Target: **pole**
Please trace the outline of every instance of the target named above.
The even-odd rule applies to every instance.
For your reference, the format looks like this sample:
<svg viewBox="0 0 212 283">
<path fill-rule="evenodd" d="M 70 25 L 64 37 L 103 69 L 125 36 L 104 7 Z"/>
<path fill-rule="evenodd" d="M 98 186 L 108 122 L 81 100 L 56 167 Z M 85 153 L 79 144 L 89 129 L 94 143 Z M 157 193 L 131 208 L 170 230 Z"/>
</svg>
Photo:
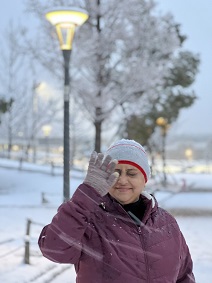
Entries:
<svg viewBox="0 0 212 283">
<path fill-rule="evenodd" d="M 30 232 L 31 220 L 29 219 L 27 219 L 26 235 L 25 236 L 25 247 L 24 262 L 26 264 L 30 264 Z"/>
<path fill-rule="evenodd" d="M 46 163 L 48 163 L 49 157 L 49 137 L 48 134 L 45 138 L 46 144 Z"/>
<path fill-rule="evenodd" d="M 69 100 L 70 86 L 69 65 L 70 60 L 71 50 L 62 50 L 64 59 L 64 137 L 63 144 L 64 142 L 63 151 L 63 161 L 64 165 L 63 184 L 63 200 L 64 202 L 69 200 L 70 198 L 70 176 L 69 178 L 70 172 L 70 145 L 69 118 Z"/>
<path fill-rule="evenodd" d="M 165 128 L 161 129 L 163 130 L 162 135 L 162 152 L 163 168 L 163 180 L 164 184 L 162 184 L 166 187 L 167 182 L 166 169 L 166 130 Z"/>
</svg>

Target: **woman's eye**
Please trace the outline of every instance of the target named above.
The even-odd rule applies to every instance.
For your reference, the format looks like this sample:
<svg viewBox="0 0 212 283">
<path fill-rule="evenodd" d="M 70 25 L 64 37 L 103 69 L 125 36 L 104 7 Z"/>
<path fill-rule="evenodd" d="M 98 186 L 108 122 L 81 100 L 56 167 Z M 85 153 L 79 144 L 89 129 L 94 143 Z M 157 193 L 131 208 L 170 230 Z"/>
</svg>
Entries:
<svg viewBox="0 0 212 283">
<path fill-rule="evenodd" d="M 128 173 L 128 176 L 132 177 L 136 176 L 136 173 Z"/>
</svg>

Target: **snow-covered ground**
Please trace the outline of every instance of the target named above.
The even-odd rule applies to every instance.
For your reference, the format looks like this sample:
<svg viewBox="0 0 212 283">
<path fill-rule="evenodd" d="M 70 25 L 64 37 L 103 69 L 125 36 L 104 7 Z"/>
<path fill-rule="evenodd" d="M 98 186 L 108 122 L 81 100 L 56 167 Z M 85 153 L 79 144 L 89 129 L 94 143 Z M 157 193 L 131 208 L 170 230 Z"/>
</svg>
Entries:
<svg viewBox="0 0 212 283">
<path fill-rule="evenodd" d="M 0 159 L 0 165 L 13 167 L 14 169 L 0 167 L 0 277 L 0 282 L 9 283 L 28 283 L 32 282 L 37 283 L 51 282 L 56 283 L 75 283 L 75 274 L 73 266 L 56 264 L 42 257 L 37 245 L 37 240 L 40 232 L 43 226 L 50 222 L 58 207 L 62 201 L 63 179 L 60 170 L 56 176 L 51 175 L 51 169 L 43 166 L 36 166 L 22 164 L 22 168 L 40 171 L 38 172 L 19 170 L 19 164 L 11 161 Z M 212 283 L 212 277 L 212 182 L 212 175 L 202 174 L 176 174 L 171 177 L 177 190 L 182 187 L 182 179 L 185 186 L 185 182 L 188 192 L 174 193 L 156 192 L 155 194 L 161 205 L 165 208 L 176 213 L 176 217 L 190 249 L 194 264 L 194 271 L 197 283 Z M 25 246 L 29 238 L 25 237 L 27 222 L 29 218 L 31 222 L 30 229 L 30 264 L 24 264 Z M 84 175 L 77 172 L 72 172 L 71 177 L 71 195 L 82 180 Z M 49 202 L 46 203 L 42 202 L 43 197 Z M 201 187 L 205 192 L 198 192 Z M 191 187 L 193 192 L 188 191 Z M 149 181 L 152 185 L 153 181 Z"/>
</svg>

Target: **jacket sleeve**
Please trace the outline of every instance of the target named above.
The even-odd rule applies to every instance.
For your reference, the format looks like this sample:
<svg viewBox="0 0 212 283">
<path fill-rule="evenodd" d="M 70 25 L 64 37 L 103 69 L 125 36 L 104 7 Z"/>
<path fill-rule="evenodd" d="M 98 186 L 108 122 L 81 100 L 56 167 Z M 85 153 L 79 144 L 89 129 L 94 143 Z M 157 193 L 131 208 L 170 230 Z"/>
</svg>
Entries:
<svg viewBox="0 0 212 283">
<path fill-rule="evenodd" d="M 189 250 L 189 249 L 183 236 L 181 232 L 181 255 L 180 257 L 181 261 L 181 265 L 177 281 L 176 283 L 195 283 L 195 279 L 193 273 L 193 264 Z"/>
<path fill-rule="evenodd" d="M 96 207 L 101 201 L 101 196 L 97 194 L 94 189 L 82 183 L 75 192 L 71 200 L 67 202 L 62 204 L 58 209 L 57 214 L 53 217 L 52 222 L 43 228 L 39 237 L 38 244 L 43 255 L 45 257 L 55 262 L 62 263 L 70 263 L 74 264 L 78 261 L 81 255 L 82 246 L 83 240 L 86 234 L 86 230 L 91 216 Z"/>
</svg>

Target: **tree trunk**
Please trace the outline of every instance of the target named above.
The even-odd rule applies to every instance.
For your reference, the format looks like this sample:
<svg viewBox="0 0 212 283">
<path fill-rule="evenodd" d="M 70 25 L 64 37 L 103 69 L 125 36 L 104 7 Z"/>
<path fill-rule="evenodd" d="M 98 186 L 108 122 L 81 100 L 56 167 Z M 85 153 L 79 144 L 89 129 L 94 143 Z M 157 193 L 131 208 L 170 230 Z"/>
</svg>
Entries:
<svg viewBox="0 0 212 283">
<path fill-rule="evenodd" d="M 97 118 L 99 117 L 100 117 L 101 113 L 101 108 L 99 107 L 97 108 L 96 109 L 96 116 L 97 120 L 96 118 L 95 125 L 95 151 L 98 153 L 102 152 L 101 151 L 101 132 L 102 120 Z"/>
<path fill-rule="evenodd" d="M 12 113 L 10 109 L 9 114 L 9 118 L 8 133 L 8 159 L 12 158 L 11 157 L 11 153 L 13 140 L 12 133 Z"/>
<path fill-rule="evenodd" d="M 96 111 L 95 130 L 95 150 L 97 153 L 101 152 L 101 131 L 102 121 L 100 117 L 101 117 L 102 110 L 101 107 L 96 107 Z M 101 17 L 100 8 L 100 0 L 97 0 L 98 11 L 97 14 L 97 23 L 96 27 L 98 32 L 99 38 L 99 46 L 100 44 L 101 30 L 100 21 Z M 98 58 L 99 67 L 98 78 L 99 85 L 101 89 L 102 80 L 101 69 L 101 52 L 99 47 L 97 58 Z M 97 99 L 100 99 L 101 95 L 101 90 L 100 88 L 97 95 Z"/>
</svg>

